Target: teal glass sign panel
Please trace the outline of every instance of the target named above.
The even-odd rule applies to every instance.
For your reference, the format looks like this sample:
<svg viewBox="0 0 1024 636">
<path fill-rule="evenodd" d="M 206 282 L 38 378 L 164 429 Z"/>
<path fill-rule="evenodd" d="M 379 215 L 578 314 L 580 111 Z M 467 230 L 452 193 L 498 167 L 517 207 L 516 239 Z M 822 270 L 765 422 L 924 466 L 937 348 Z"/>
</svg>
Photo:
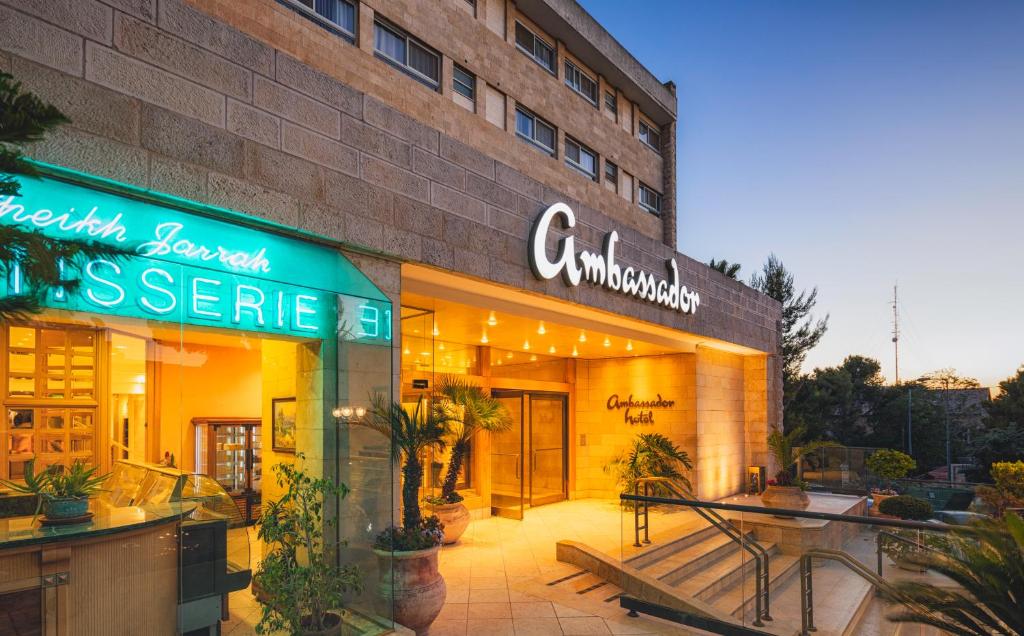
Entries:
<svg viewBox="0 0 1024 636">
<path fill-rule="evenodd" d="M 391 312 L 387 298 L 341 254 L 326 246 L 245 225 L 182 209 L 180 200 L 158 196 L 120 186 L 128 195 L 50 177 L 20 178 L 21 196 L 0 198 L 0 223 L 58 238 L 91 240 L 127 249 L 130 255 L 75 264 L 82 284 L 73 292 L 51 291 L 44 304 L 54 308 L 311 337 L 334 335 L 338 326 L 338 296 L 354 296 L 352 315 Z M 7 294 L 19 293 L 24 284 L 16 268 L 7 275 Z M 382 342 L 371 330 L 358 329 L 354 338 Z M 208 209 L 196 204 L 185 204 L 185 208 Z"/>
</svg>

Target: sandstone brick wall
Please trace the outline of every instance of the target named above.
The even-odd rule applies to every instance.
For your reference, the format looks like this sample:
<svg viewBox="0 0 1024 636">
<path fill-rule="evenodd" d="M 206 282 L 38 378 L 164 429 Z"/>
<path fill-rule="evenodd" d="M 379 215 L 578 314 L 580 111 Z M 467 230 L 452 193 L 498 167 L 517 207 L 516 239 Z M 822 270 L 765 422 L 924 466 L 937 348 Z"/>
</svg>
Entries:
<svg viewBox="0 0 1024 636">
<path fill-rule="evenodd" d="M 697 472 L 697 495 L 704 500 L 718 499 L 742 491 L 746 466 L 746 444 L 747 432 L 745 396 L 745 358 L 737 355 L 698 346 L 696 354 L 696 398 L 697 458 L 695 463 Z"/>
</svg>

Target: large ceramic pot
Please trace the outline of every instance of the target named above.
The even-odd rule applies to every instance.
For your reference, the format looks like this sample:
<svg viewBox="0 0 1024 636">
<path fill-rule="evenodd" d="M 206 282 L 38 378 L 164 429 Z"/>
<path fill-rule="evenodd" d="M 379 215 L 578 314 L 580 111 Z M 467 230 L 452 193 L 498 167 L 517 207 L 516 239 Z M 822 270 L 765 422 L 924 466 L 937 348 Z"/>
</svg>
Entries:
<svg viewBox="0 0 1024 636">
<path fill-rule="evenodd" d="M 446 597 L 446 585 L 438 569 L 439 546 L 425 550 L 398 552 L 375 550 L 379 565 L 378 600 L 380 604 L 379 611 L 383 616 L 393 612 L 394 621 L 419 633 L 424 633 L 442 610 Z"/>
<path fill-rule="evenodd" d="M 810 502 L 808 495 L 799 487 L 795 486 L 773 486 L 769 485 L 761 496 L 763 504 L 767 507 L 797 510 L 801 510 L 805 509 L 809 506 Z"/>
<path fill-rule="evenodd" d="M 322 630 L 311 630 L 303 627 L 300 633 L 303 636 L 340 636 L 342 633 L 342 618 L 339 614 L 332 612 L 326 612 L 324 619 L 326 627 Z"/>
<path fill-rule="evenodd" d="M 896 495 L 890 495 L 872 492 L 871 496 L 872 500 L 872 505 L 870 511 L 870 516 L 877 516 L 879 517 L 894 518 L 889 515 L 884 515 L 880 510 L 881 503 L 885 500 Z"/>
<path fill-rule="evenodd" d="M 43 504 L 43 512 L 47 518 L 56 520 L 71 519 L 82 517 L 88 513 L 89 497 L 45 497 Z"/>
<path fill-rule="evenodd" d="M 439 518 L 444 528 L 443 545 L 455 544 L 468 527 L 471 517 L 468 509 L 462 502 L 439 505 L 431 505 L 432 512 Z"/>
</svg>

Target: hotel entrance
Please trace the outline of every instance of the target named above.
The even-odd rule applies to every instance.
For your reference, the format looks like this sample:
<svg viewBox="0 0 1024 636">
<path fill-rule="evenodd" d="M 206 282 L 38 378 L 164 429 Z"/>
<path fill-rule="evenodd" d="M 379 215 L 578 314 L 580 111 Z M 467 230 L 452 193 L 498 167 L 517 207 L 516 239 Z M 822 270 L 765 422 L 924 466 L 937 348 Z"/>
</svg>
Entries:
<svg viewBox="0 0 1024 636">
<path fill-rule="evenodd" d="M 491 435 L 491 515 L 522 520 L 524 508 L 562 501 L 567 498 L 567 476 L 568 396 L 564 395 L 501 390 L 492 393 L 505 406 L 512 420 L 512 428 Z"/>
</svg>

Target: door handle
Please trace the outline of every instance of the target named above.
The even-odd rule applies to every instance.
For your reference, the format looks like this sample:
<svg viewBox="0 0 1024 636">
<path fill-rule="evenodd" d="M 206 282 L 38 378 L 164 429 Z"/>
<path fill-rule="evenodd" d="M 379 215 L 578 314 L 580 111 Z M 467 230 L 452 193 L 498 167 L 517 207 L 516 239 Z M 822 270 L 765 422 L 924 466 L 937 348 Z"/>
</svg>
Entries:
<svg viewBox="0 0 1024 636">
<path fill-rule="evenodd" d="M 517 454 L 515 456 L 515 477 L 517 480 L 521 479 L 521 455 Z"/>
</svg>

